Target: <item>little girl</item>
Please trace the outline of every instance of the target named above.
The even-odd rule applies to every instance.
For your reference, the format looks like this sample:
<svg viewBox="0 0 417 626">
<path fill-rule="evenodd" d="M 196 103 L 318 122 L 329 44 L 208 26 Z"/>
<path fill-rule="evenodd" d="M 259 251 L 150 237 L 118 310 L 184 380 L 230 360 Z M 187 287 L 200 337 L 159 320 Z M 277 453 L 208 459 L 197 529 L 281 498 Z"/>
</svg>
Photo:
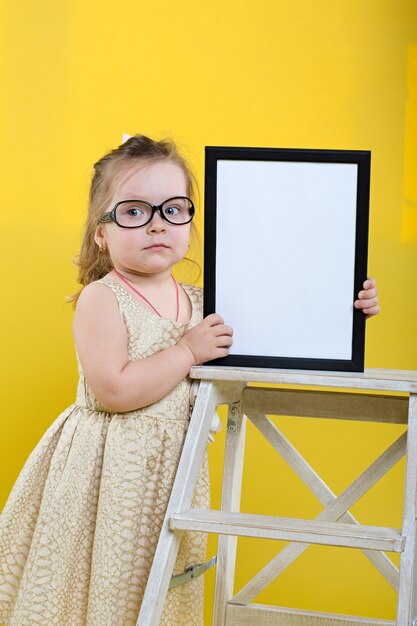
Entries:
<svg viewBox="0 0 417 626">
<path fill-rule="evenodd" d="M 216 313 L 202 319 L 202 289 L 189 284 L 178 284 L 171 273 L 173 266 L 185 256 L 194 227 L 193 175 L 171 141 L 154 141 L 139 134 L 97 161 L 90 191 L 89 213 L 79 260 L 81 291 L 76 297 L 74 332 L 80 375 L 76 401 L 54 421 L 26 461 L 0 517 L 0 622 L 5 626 L 135 626 L 189 420 L 190 366 L 228 355 L 233 332 Z M 168 592 L 160 624 L 172 626 L 203 626 L 203 575 Z M 173 574 L 182 573 L 189 564 L 205 562 L 206 535 L 185 532 Z M 207 450 L 194 493 L 192 507 L 209 507 Z M 379 312 L 374 280 L 368 280 L 354 305 L 369 315 Z"/>
</svg>

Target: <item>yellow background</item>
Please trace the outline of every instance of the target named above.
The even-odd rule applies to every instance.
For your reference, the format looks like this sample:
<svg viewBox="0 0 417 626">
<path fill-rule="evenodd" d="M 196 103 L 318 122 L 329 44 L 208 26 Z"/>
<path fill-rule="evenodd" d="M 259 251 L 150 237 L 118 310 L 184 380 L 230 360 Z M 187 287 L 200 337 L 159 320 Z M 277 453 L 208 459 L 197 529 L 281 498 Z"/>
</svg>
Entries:
<svg viewBox="0 0 417 626">
<path fill-rule="evenodd" d="M 223 0 L 142 2 L 99 0 L 61 2 L 3 1 L 1 79 L 2 166 L 0 248 L 2 254 L 1 361 L 1 507 L 30 451 L 56 416 L 73 401 L 77 376 L 71 332 L 72 311 L 62 298 L 76 289 L 76 271 L 70 260 L 78 251 L 92 163 L 121 140 L 122 132 L 174 137 L 195 168 L 203 191 L 204 145 L 259 146 L 372 150 L 369 274 L 377 278 L 383 313 L 368 323 L 366 365 L 370 367 L 417 369 L 417 280 L 417 6 L 414 0 L 265 0 L 233 2 Z M 257 600 L 263 603 L 391 618 L 395 615 L 396 595 L 361 553 L 319 547 L 310 549 Z M 400 432 L 400 428 L 277 418 L 277 422 L 338 494 Z M 242 510 L 310 517 L 322 508 L 249 427 Z M 401 465 L 352 510 L 362 522 L 399 526 L 402 498 Z M 238 588 L 276 552 L 276 542 L 239 540 L 237 571 Z M 210 448 L 214 505 L 218 503 L 224 432 Z M 332 285 L 322 284 L 323 311 L 332 314 Z M 214 570 L 207 574 L 207 625 L 211 608 Z M 214 538 L 210 538 L 209 557 L 216 551 Z"/>
</svg>

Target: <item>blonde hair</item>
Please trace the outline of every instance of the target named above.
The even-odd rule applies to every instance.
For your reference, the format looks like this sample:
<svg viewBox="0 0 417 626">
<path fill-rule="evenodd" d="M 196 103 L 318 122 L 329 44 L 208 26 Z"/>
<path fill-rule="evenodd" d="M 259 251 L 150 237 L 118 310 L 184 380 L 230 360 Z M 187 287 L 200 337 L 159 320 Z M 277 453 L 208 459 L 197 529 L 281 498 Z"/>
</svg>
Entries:
<svg viewBox="0 0 417 626">
<path fill-rule="evenodd" d="M 131 137 L 117 148 L 104 155 L 94 166 L 94 172 L 90 188 L 88 212 L 80 253 L 75 262 L 79 269 L 78 282 L 84 287 L 90 283 L 100 279 L 113 269 L 110 257 L 107 251 L 101 251 L 96 243 L 94 238 L 99 219 L 108 208 L 116 186 L 123 174 L 132 166 L 163 160 L 167 160 L 178 165 L 184 172 L 187 184 L 187 193 L 194 202 L 199 191 L 195 176 L 187 162 L 179 153 L 173 140 L 167 138 L 157 141 L 143 135 L 137 135 Z M 191 238 L 199 240 L 197 227 L 191 222 Z M 67 298 L 75 304 L 83 288 L 79 292 Z M 200 266 L 190 258 L 184 256 L 184 259 L 196 264 L 201 274 Z"/>
</svg>

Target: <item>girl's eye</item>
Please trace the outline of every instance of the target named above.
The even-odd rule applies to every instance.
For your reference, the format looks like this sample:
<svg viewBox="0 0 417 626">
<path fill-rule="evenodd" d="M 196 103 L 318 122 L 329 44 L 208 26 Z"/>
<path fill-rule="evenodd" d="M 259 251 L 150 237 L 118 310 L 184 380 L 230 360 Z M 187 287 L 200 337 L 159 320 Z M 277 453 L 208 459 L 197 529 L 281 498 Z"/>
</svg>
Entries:
<svg viewBox="0 0 417 626">
<path fill-rule="evenodd" d="M 129 216 L 136 217 L 140 215 L 141 213 L 140 209 L 138 208 L 131 208 L 129 209 L 128 209 L 127 213 Z"/>
<path fill-rule="evenodd" d="M 168 215 L 177 215 L 180 210 L 180 208 L 173 205 L 171 206 L 170 206 L 165 209 L 165 213 Z"/>
</svg>

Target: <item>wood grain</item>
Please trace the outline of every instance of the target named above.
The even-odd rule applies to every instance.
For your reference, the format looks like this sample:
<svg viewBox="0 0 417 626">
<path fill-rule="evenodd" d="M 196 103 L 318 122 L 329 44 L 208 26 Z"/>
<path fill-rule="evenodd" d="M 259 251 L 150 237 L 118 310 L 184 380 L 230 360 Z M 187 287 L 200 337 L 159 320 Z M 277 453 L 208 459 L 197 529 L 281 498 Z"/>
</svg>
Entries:
<svg viewBox="0 0 417 626">
<path fill-rule="evenodd" d="M 259 387 L 246 387 L 243 396 L 243 410 L 246 414 L 255 413 L 263 413 L 276 415 L 351 420 L 374 422 L 407 424 L 408 418 L 408 398 L 397 396 L 384 396 L 354 393 L 321 391 L 275 389 Z"/>
<path fill-rule="evenodd" d="M 391 621 L 359 617 L 330 613 L 310 612 L 306 611 L 261 605 L 238 606 L 230 603 L 227 607 L 227 626 L 253 626 L 257 625 L 262 626 L 395 626 L 395 622 Z"/>
<path fill-rule="evenodd" d="M 335 546 L 387 550 L 397 552 L 403 551 L 405 541 L 398 529 L 370 526 L 363 526 L 318 520 L 305 520 L 301 519 L 212 510 L 192 509 L 171 516 L 169 526 L 170 530 L 190 530 L 223 534 L 291 541 L 295 542 L 321 544 Z"/>
<path fill-rule="evenodd" d="M 309 371 L 301 370 L 286 370 L 259 368 L 245 368 L 210 366 L 193 366 L 190 371 L 190 377 L 195 379 L 233 381 L 260 382 L 282 384 L 361 389 L 367 389 L 381 391 L 408 392 L 417 392 L 417 371 L 411 370 L 367 369 L 362 373 Z"/>
</svg>

